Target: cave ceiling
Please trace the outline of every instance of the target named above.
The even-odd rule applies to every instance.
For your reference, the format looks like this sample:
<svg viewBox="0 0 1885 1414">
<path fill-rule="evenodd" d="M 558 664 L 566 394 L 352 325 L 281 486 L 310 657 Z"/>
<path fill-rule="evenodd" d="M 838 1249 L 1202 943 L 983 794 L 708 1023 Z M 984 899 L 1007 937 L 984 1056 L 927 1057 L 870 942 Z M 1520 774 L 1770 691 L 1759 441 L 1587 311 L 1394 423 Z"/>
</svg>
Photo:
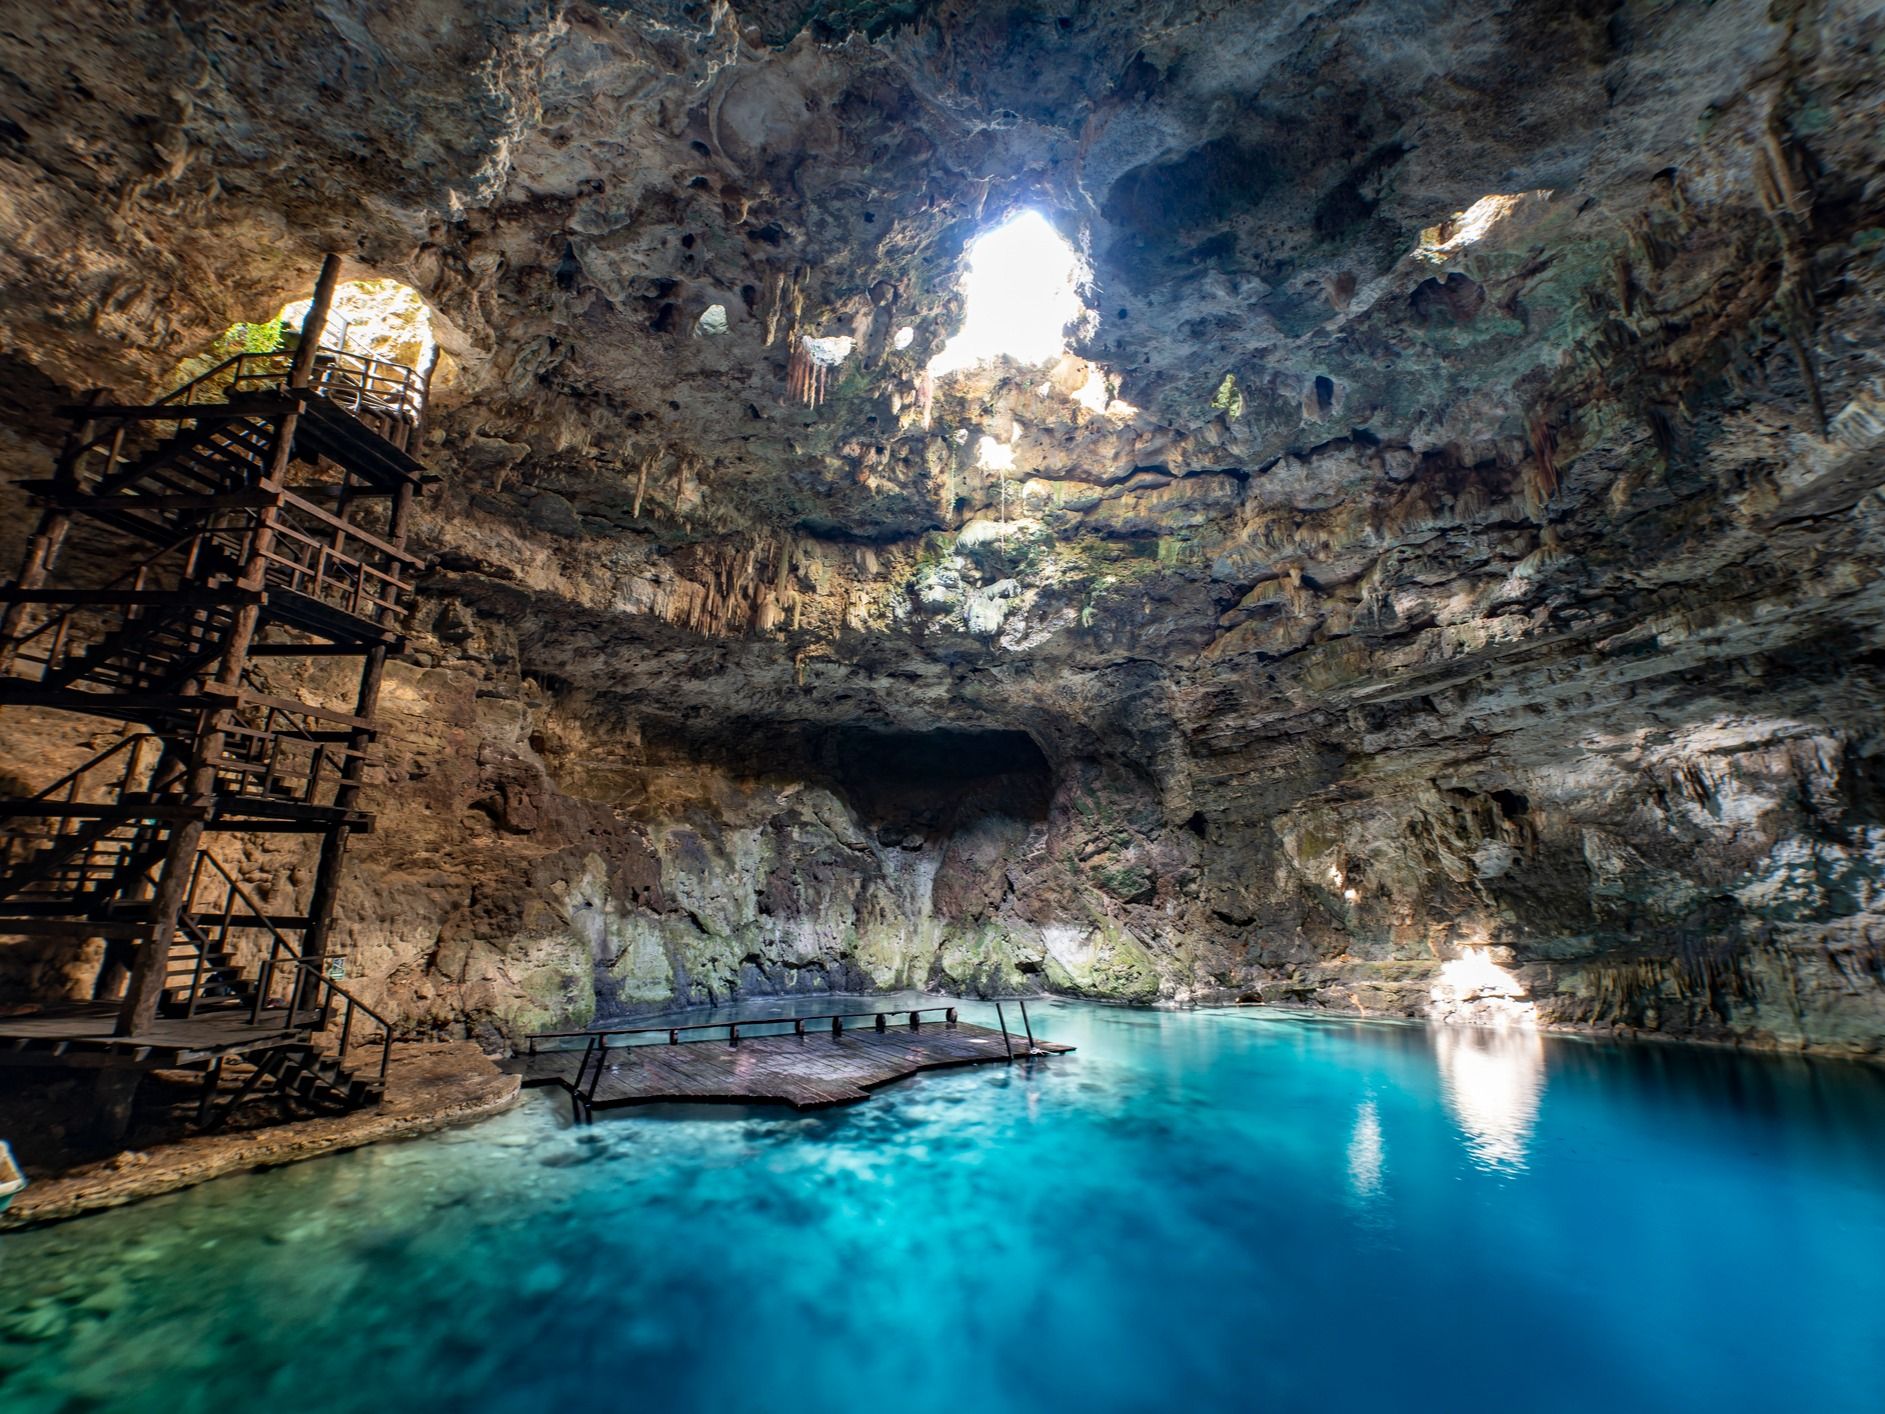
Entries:
<svg viewBox="0 0 1885 1414">
<path fill-rule="evenodd" d="M 452 366 L 435 418 L 437 570 L 518 628 L 541 675 L 590 689 L 709 701 L 736 667 L 747 692 L 806 695 L 807 669 L 906 682 L 903 715 L 960 718 L 1022 679 L 1089 688 L 1111 731 L 1150 685 L 1184 675 L 1180 716 L 1270 722 L 1455 691 L 1465 676 L 1523 675 L 1541 646 L 1647 633 L 1653 619 L 1797 579 L 1800 555 L 1837 559 L 1856 529 L 1810 518 L 1862 488 L 1878 451 L 1840 437 L 1840 411 L 1870 406 L 1857 294 L 1878 287 L 1877 260 L 1853 262 L 1880 194 L 1876 134 L 1851 117 L 1878 88 L 1878 16 L 1867 4 L 1367 3 L 1009 5 L 425 3 L 12 7 L 5 144 L 7 336 L 48 390 L 157 387 L 179 359 L 305 288 L 320 250 L 415 287 L 434 311 Z M 989 367 L 926 383 L 923 367 L 960 323 L 963 252 L 974 236 L 1026 207 L 1042 211 L 1081 254 L 1087 310 L 1062 368 Z M 1812 596 L 1804 611 L 1749 614 L 1745 652 L 1821 637 L 1866 649 L 1855 618 Z M 787 395 L 798 336 L 855 340 L 817 408 Z M 1073 402 L 1080 358 L 1099 368 L 1112 408 Z M 1011 468 L 977 464 L 983 434 L 1010 444 Z M 727 311 L 724 334 L 696 331 L 709 305 Z"/>
</svg>

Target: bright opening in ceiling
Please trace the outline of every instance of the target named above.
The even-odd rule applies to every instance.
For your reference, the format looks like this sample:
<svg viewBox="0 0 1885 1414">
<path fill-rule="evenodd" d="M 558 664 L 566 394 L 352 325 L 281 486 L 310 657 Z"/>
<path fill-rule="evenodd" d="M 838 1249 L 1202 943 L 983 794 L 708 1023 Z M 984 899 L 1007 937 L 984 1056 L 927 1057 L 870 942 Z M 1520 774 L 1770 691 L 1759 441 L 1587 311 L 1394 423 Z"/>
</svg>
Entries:
<svg viewBox="0 0 1885 1414">
<path fill-rule="evenodd" d="M 932 377 L 968 368 L 1004 355 L 1024 364 L 1041 364 L 1057 358 L 1066 351 L 1066 327 L 1080 317 L 1084 309 L 1076 288 L 1080 262 L 1071 247 L 1039 212 L 1029 210 L 976 239 L 970 246 L 964 288 L 967 312 L 963 326 L 928 367 Z"/>
<path fill-rule="evenodd" d="M 376 356 L 416 369 L 428 368 L 436 345 L 429 308 L 415 290 L 393 279 L 346 281 L 337 286 L 321 341 L 323 347 Z M 287 329 L 297 330 L 305 318 L 312 300 L 304 299 L 286 304 L 279 315 Z"/>
</svg>

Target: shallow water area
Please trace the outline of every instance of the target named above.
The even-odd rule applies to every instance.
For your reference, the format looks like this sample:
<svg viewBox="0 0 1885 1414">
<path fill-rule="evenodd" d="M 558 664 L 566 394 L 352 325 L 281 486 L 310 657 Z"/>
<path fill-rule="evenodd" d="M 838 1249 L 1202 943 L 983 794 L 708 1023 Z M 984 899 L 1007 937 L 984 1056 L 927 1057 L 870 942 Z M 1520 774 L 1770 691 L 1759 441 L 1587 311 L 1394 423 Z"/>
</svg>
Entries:
<svg viewBox="0 0 1885 1414">
<path fill-rule="evenodd" d="M 909 1410 L 1147 1410 L 1173 1408 L 1439 1409 L 1497 1403 L 1543 1409 L 1871 1410 L 1885 1376 L 1885 1072 L 1862 1066 L 1232 1010 L 1166 1013 L 1047 1002 L 1031 1007 L 1040 1034 L 1080 1047 L 1067 1057 L 923 1075 L 846 1110 L 817 1113 L 675 1107 L 617 1114 L 577 1128 L 552 1092 L 470 1128 L 218 1182 L 103 1216 L 0 1238 L 0 1400 L 11 1414 L 43 1410 L 133 1411 L 443 1409 L 534 1412 L 560 1406 L 821 1409 L 864 1401 Z"/>
</svg>

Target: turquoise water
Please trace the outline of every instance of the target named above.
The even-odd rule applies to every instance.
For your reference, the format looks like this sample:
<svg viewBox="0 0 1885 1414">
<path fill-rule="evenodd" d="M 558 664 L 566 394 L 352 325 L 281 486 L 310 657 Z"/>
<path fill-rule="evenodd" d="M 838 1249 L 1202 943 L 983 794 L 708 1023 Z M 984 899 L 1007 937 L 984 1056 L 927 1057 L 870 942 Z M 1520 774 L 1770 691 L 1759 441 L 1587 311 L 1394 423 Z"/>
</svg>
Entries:
<svg viewBox="0 0 1885 1414">
<path fill-rule="evenodd" d="M 1030 1065 L 935 1073 L 884 1090 L 867 1105 L 819 1115 L 721 1109 L 631 1113 L 575 1129 L 549 1093 L 480 1126 L 216 1183 L 96 1218 L 0 1238 L 0 1408 L 27 1411 L 657 1410 L 1144 1411 L 1175 1409 L 1878 1410 L 1885 1372 L 1885 1073 L 1871 1068 L 1230 1011 L 1163 1013 L 1041 1004 L 1036 1027 L 1080 1052 Z"/>
</svg>

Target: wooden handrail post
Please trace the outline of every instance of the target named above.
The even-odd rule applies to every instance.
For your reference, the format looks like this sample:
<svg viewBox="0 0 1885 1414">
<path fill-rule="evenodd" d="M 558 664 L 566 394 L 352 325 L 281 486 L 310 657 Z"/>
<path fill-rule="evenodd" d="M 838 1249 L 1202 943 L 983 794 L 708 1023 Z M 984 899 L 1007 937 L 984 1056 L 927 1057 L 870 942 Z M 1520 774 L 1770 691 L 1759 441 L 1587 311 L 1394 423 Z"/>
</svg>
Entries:
<svg viewBox="0 0 1885 1414">
<path fill-rule="evenodd" d="M 590 1061 L 596 1050 L 598 1042 L 601 1038 L 597 1035 L 592 1034 L 589 1038 L 574 1082 L 575 1088 L 580 1089 L 584 1077 L 587 1071 Z"/>
<path fill-rule="evenodd" d="M 999 1023 L 1002 1035 L 1007 1051 L 1008 1059 L 1011 1063 L 1014 1057 L 1012 1042 L 1006 1027 L 1005 1016 L 1001 1002 L 996 1002 Z"/>
<path fill-rule="evenodd" d="M 1036 1049 L 1026 1005 L 1026 1001 L 1024 997 L 1018 1002 L 1028 1040 L 1029 1054 L 1032 1055 Z"/>
</svg>

